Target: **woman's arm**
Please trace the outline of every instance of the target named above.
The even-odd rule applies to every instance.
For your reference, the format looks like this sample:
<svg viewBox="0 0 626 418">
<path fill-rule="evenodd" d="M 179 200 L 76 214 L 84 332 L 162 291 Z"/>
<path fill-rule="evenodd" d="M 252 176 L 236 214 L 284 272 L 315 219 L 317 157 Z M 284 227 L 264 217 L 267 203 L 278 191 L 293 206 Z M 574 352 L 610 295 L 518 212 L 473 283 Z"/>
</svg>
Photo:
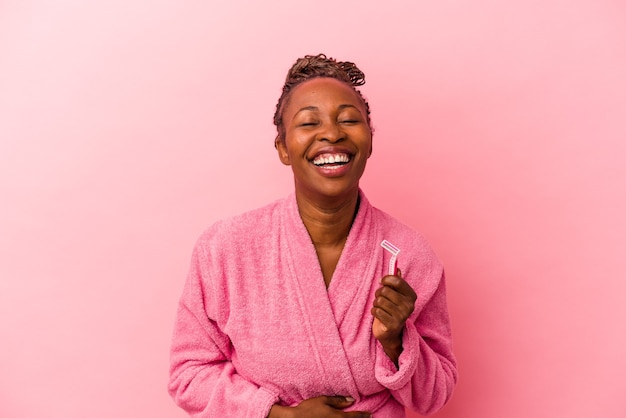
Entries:
<svg viewBox="0 0 626 418">
<path fill-rule="evenodd" d="M 231 346 L 230 341 L 207 311 L 214 312 L 215 305 L 223 303 L 216 298 L 208 283 L 206 262 L 200 249 L 195 248 L 190 270 L 180 302 L 175 323 L 171 351 L 169 392 L 177 404 L 193 417 L 205 417 L 226 416 L 266 418 L 272 405 L 278 401 L 278 396 L 248 381 L 238 374 L 231 361 Z"/>
<path fill-rule="evenodd" d="M 378 344 L 375 372 L 377 380 L 391 391 L 392 395 L 404 406 L 425 415 L 433 413 L 442 408 L 449 399 L 456 384 L 457 376 L 456 361 L 452 352 L 452 343 L 445 291 L 445 281 L 441 272 L 437 288 L 418 314 L 411 316 L 405 324 L 402 336 L 402 351 L 396 363 L 385 351 L 382 344 Z"/>
<path fill-rule="evenodd" d="M 267 418 L 362 418 L 371 418 L 372 414 L 364 411 L 359 411 L 345 412 L 341 410 L 348 407 L 354 403 L 355 399 L 349 397 L 339 396 L 320 396 L 303 401 L 298 405 L 294 407 L 287 407 L 274 405 L 271 410 Z"/>
</svg>

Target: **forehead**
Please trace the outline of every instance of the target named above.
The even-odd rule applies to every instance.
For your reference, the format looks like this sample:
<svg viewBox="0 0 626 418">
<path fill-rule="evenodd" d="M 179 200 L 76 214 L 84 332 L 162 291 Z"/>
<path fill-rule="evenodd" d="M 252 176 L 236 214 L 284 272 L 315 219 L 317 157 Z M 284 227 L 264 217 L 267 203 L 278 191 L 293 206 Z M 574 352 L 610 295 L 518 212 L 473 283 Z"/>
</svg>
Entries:
<svg viewBox="0 0 626 418">
<path fill-rule="evenodd" d="M 312 106 L 321 108 L 328 106 L 338 106 L 348 104 L 356 106 L 364 112 L 364 103 L 352 87 L 341 81 L 331 78 L 316 78 L 302 83 L 293 89 L 289 100 L 285 109 L 285 113 L 295 112 L 304 107 Z"/>
</svg>

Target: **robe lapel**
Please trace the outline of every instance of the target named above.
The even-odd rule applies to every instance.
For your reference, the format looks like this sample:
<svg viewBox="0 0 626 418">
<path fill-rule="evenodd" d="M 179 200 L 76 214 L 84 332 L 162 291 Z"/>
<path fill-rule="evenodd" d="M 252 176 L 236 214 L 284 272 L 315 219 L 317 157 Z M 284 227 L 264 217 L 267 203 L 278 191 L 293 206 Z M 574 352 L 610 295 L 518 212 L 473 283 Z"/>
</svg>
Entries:
<svg viewBox="0 0 626 418">
<path fill-rule="evenodd" d="M 309 337 L 327 392 L 319 395 L 357 395 L 357 390 L 343 346 L 342 339 L 325 284 L 315 249 L 311 240 L 298 212 L 295 196 L 292 195 L 286 202 L 283 213 L 283 220 L 281 234 L 281 249 L 288 254 L 286 258 L 294 283 L 297 287 L 298 303 L 301 307 L 304 314 L 302 321 L 302 327 Z"/>
<path fill-rule="evenodd" d="M 376 266 L 375 257 L 377 253 L 377 246 L 376 241 L 378 233 L 372 219 L 372 212 L 371 207 L 365 196 L 362 194 L 358 213 L 354 221 L 328 290 L 329 298 L 336 322 L 340 330 L 346 321 L 351 323 L 347 325 L 353 328 L 355 320 L 360 323 L 367 318 L 371 307 L 369 302 L 372 279 L 375 275 L 374 270 Z"/>
</svg>

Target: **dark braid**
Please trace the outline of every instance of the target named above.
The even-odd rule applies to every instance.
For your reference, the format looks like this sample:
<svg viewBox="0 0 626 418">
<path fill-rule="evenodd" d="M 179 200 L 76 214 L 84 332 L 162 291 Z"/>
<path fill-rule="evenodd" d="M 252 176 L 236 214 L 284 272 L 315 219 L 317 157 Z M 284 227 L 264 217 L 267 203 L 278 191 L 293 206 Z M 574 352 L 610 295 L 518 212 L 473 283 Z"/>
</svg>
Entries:
<svg viewBox="0 0 626 418">
<path fill-rule="evenodd" d="M 316 78 L 324 77 L 333 78 L 343 82 L 350 86 L 358 95 L 362 101 L 365 107 L 368 126 L 371 127 L 370 118 L 370 109 L 367 101 L 359 90 L 354 87 L 365 85 L 365 75 L 353 62 L 339 62 L 332 58 L 328 58 L 323 54 L 314 55 L 308 55 L 298 59 L 288 72 L 282 91 L 281 95 L 276 106 L 276 111 L 274 115 L 274 123 L 277 127 L 279 138 L 285 140 L 285 132 L 282 117 L 284 109 L 288 101 L 291 91 L 298 85 L 306 81 Z"/>
</svg>

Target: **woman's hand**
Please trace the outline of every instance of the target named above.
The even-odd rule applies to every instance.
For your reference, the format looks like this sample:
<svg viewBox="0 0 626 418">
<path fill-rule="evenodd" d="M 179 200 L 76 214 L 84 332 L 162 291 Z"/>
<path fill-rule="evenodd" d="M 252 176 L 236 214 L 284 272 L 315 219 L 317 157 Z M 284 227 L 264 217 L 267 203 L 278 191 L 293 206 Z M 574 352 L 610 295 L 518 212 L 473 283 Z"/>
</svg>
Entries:
<svg viewBox="0 0 626 418">
<path fill-rule="evenodd" d="M 268 418 L 330 418 L 334 417 L 341 418 L 371 418 L 371 413 L 362 411 L 343 412 L 342 409 L 346 408 L 354 403 L 354 399 L 349 397 L 339 396 L 321 396 L 319 397 L 311 398 L 303 401 L 295 407 L 286 407 L 274 405 L 270 411 Z"/>
<path fill-rule="evenodd" d="M 375 338 L 379 340 L 385 352 L 394 363 L 398 366 L 398 359 L 403 349 L 402 344 L 402 332 L 407 319 L 414 310 L 417 297 L 416 293 L 406 281 L 402 278 L 400 269 L 397 276 L 389 275 L 383 277 L 380 288 L 376 292 L 371 312 L 374 317 L 372 331 Z"/>
</svg>

